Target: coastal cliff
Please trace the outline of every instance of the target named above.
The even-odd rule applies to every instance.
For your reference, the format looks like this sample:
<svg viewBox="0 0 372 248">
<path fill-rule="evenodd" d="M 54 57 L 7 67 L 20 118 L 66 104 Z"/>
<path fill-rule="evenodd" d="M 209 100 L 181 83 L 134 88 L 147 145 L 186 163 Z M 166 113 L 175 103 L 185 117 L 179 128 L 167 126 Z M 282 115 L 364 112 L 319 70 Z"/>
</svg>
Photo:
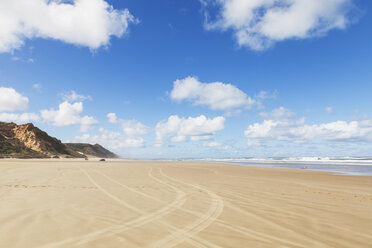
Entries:
<svg viewBox="0 0 372 248">
<path fill-rule="evenodd" d="M 93 145 L 84 143 L 65 143 L 66 146 L 72 149 L 77 152 L 84 154 L 88 156 L 98 157 L 103 158 L 118 158 L 118 155 L 115 154 L 98 144 Z"/>
<path fill-rule="evenodd" d="M 20 125 L 13 123 L 0 122 L 0 158 L 55 158 L 59 157 L 66 158 L 83 158 L 90 156 L 110 158 L 117 157 L 117 156 L 99 145 L 81 144 L 64 144 L 56 138 L 50 136 L 45 132 L 36 127 L 31 123 Z M 77 149 L 82 146 L 85 149 Z"/>
</svg>

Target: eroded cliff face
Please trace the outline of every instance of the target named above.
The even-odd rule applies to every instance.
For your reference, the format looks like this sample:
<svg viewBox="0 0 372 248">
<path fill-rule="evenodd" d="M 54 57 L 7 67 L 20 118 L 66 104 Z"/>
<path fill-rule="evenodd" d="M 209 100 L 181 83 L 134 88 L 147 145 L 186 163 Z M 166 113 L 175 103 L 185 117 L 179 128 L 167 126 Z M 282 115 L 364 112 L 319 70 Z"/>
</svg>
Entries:
<svg viewBox="0 0 372 248">
<path fill-rule="evenodd" d="M 50 136 L 45 132 L 36 127 L 31 123 L 22 125 L 18 125 L 14 123 L 10 123 L 0 122 L 0 157 L 41 157 L 39 158 L 56 156 L 63 157 L 68 157 L 81 158 L 85 156 L 64 145 L 60 140 Z"/>
<path fill-rule="evenodd" d="M 36 137 L 33 124 L 27 124 L 23 125 L 15 125 L 13 129 L 14 135 L 14 137 L 24 144 L 24 146 L 32 150 L 40 152 L 43 152 L 43 147 L 45 151 L 45 146 L 46 145 L 42 146 L 42 141 Z"/>
</svg>

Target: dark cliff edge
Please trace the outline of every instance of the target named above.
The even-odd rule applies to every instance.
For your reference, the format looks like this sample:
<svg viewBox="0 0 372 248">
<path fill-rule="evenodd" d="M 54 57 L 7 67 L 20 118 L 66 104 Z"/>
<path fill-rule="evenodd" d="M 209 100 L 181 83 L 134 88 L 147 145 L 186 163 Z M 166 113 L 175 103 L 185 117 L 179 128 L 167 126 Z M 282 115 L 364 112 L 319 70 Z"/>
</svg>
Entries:
<svg viewBox="0 0 372 248">
<path fill-rule="evenodd" d="M 98 144 L 93 145 L 84 143 L 65 143 L 66 146 L 72 149 L 77 152 L 81 153 L 87 156 L 91 156 L 103 158 L 118 158 L 118 155 L 115 154 Z"/>
</svg>

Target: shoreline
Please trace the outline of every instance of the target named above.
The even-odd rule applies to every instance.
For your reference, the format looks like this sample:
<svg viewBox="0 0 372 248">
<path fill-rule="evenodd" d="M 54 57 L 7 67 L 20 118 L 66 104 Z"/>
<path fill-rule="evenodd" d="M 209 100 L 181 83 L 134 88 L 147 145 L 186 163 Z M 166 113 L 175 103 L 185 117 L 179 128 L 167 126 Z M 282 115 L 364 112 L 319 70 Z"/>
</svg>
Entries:
<svg viewBox="0 0 372 248">
<path fill-rule="evenodd" d="M 311 171 L 328 172 L 335 175 L 356 176 L 372 176 L 372 164 L 360 164 L 338 163 L 329 163 L 303 162 L 295 161 L 291 162 L 285 161 L 281 162 L 271 161 L 248 161 L 242 162 L 210 160 L 155 160 L 153 161 L 173 162 L 188 162 L 203 163 L 214 164 L 235 165 L 246 166 L 250 167 L 271 168 L 281 168 L 306 171 Z M 147 161 L 151 161 L 153 160 L 145 160 Z"/>
<path fill-rule="evenodd" d="M 256 163 L 243 163 L 235 162 L 237 163 L 232 162 L 231 164 L 238 164 L 242 166 L 254 167 L 275 168 L 281 168 L 306 171 L 311 171 L 328 172 L 334 175 L 355 176 L 365 176 L 369 177 L 372 176 L 372 165 L 361 165 L 339 164 L 319 164 L 313 163 L 315 164 L 309 163 L 260 163 L 262 164 Z"/>
<path fill-rule="evenodd" d="M 214 164 L 235 165 L 264 168 L 279 168 L 306 171 L 310 171 L 327 172 L 334 175 L 353 176 L 357 176 L 368 177 L 372 176 L 372 164 L 358 163 L 351 164 L 339 162 L 335 163 L 308 161 L 264 161 L 260 160 L 254 161 L 238 161 L 200 160 L 155 160 L 115 158 L 105 158 L 105 162 L 120 162 L 135 161 L 158 162 L 165 162 L 163 163 L 172 162 L 182 162 Z M 62 162 L 71 161 L 69 162 L 78 161 L 85 161 L 85 159 L 79 158 L 61 158 L 57 159 L 51 158 L 29 158 L 25 159 L 15 158 L 2 158 L 0 161 L 43 161 Z M 95 157 L 88 160 L 89 161 L 98 161 L 102 158 Z"/>
</svg>

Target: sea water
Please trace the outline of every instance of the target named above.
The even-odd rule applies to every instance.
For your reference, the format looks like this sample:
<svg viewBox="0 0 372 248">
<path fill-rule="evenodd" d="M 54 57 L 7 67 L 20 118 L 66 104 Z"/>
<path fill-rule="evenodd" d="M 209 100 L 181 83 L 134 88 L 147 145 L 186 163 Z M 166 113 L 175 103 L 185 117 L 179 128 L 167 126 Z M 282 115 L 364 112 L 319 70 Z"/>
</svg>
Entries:
<svg viewBox="0 0 372 248">
<path fill-rule="evenodd" d="M 231 164 L 237 164 L 247 166 L 269 167 L 280 168 L 285 168 L 306 170 L 310 170 L 332 172 L 336 174 L 344 175 L 363 176 L 372 176 L 372 158 L 366 157 L 339 157 L 335 158 L 323 157 L 288 157 L 286 158 L 239 158 L 217 159 L 203 159 L 203 161 L 214 162 L 226 163 Z"/>
</svg>

